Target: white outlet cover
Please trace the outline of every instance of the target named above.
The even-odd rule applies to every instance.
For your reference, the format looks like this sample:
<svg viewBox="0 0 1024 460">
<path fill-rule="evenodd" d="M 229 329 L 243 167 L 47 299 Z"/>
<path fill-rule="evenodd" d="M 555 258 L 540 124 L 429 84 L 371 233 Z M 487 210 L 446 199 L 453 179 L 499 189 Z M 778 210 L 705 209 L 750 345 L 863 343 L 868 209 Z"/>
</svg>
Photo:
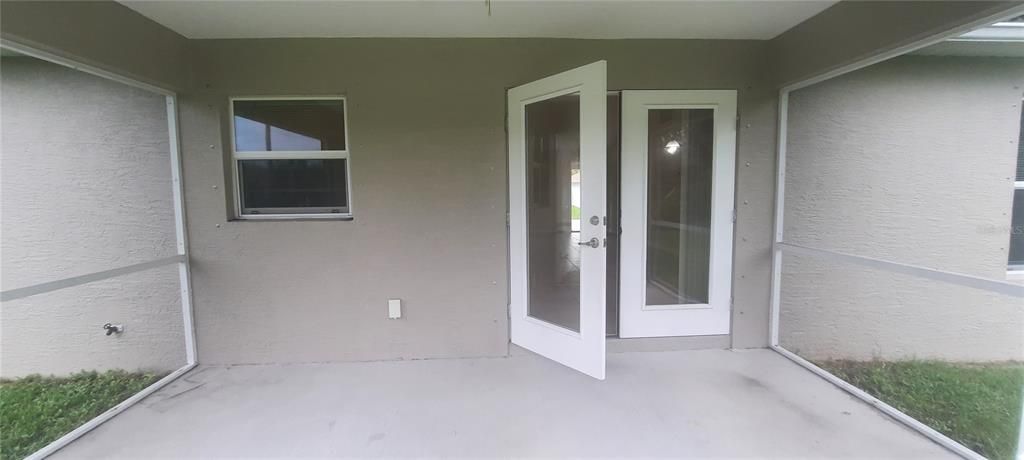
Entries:
<svg viewBox="0 0 1024 460">
<path fill-rule="evenodd" d="M 388 319 L 397 319 L 401 318 L 402 314 L 401 309 L 401 299 L 388 299 Z"/>
</svg>

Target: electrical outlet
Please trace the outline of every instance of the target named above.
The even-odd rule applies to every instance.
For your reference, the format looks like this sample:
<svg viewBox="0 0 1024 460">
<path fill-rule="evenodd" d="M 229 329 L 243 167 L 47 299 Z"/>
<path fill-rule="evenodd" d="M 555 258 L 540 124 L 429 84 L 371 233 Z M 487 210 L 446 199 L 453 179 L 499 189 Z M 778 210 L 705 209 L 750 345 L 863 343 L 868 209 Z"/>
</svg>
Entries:
<svg viewBox="0 0 1024 460">
<path fill-rule="evenodd" d="M 401 299 L 388 299 L 388 319 L 397 319 L 401 318 L 402 314 Z"/>
</svg>

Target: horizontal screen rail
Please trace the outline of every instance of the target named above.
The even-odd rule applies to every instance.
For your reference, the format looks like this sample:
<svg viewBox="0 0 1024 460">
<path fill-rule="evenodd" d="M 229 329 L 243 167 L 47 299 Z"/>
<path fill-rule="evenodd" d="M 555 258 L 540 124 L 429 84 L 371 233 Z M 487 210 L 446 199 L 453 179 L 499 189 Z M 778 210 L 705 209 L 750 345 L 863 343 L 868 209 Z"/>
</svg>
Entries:
<svg viewBox="0 0 1024 460">
<path fill-rule="evenodd" d="M 971 275 L 945 271 L 924 267 L 821 249 L 814 248 L 783 242 L 777 242 L 775 247 L 783 253 L 787 252 L 820 257 L 844 262 L 895 273 L 899 273 L 987 291 L 1016 297 L 1024 298 L 1024 286 L 1008 282 L 978 277 Z"/>
<path fill-rule="evenodd" d="M 98 281 L 147 270 L 154 268 L 177 263 L 183 263 L 187 260 L 183 254 L 163 258 L 122 267 L 68 278 L 0 292 L 0 302 L 4 302 L 24 298 L 31 296 Z"/>
</svg>

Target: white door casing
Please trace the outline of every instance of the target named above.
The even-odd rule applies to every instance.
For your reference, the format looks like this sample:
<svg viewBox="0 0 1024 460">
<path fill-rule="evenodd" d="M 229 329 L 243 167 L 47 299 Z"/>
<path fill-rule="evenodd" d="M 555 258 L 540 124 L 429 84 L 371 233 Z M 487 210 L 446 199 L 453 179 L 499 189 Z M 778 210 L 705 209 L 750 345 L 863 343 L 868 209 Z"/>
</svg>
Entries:
<svg viewBox="0 0 1024 460">
<path fill-rule="evenodd" d="M 606 61 L 600 61 L 513 88 L 508 91 L 509 181 L 510 307 L 511 339 L 513 343 L 598 379 L 605 377 L 606 257 L 606 128 Z M 579 94 L 579 139 L 580 215 L 579 242 L 597 238 L 600 242 L 599 247 L 579 246 L 579 332 L 530 315 L 530 239 L 527 179 L 527 105 L 570 94 Z M 590 223 L 591 216 L 597 216 L 599 224 Z"/>
<path fill-rule="evenodd" d="M 730 330 L 736 125 L 736 90 L 658 90 L 654 91 L 622 91 L 622 124 L 620 299 L 620 337 L 626 338 L 728 334 Z M 713 109 L 713 138 L 710 228 L 706 230 L 710 236 L 707 297 L 707 302 L 660 305 L 647 305 L 648 237 L 648 134 L 649 111 L 661 109 Z"/>
</svg>

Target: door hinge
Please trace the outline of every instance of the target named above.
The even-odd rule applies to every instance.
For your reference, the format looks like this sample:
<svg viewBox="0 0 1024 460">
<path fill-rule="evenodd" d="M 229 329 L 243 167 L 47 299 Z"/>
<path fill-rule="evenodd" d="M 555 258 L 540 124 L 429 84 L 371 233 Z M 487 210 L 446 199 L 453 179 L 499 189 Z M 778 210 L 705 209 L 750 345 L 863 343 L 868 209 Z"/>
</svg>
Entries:
<svg viewBox="0 0 1024 460">
<path fill-rule="evenodd" d="M 737 219 L 737 212 L 735 208 L 732 211 L 732 222 L 735 223 L 736 223 Z"/>
</svg>

